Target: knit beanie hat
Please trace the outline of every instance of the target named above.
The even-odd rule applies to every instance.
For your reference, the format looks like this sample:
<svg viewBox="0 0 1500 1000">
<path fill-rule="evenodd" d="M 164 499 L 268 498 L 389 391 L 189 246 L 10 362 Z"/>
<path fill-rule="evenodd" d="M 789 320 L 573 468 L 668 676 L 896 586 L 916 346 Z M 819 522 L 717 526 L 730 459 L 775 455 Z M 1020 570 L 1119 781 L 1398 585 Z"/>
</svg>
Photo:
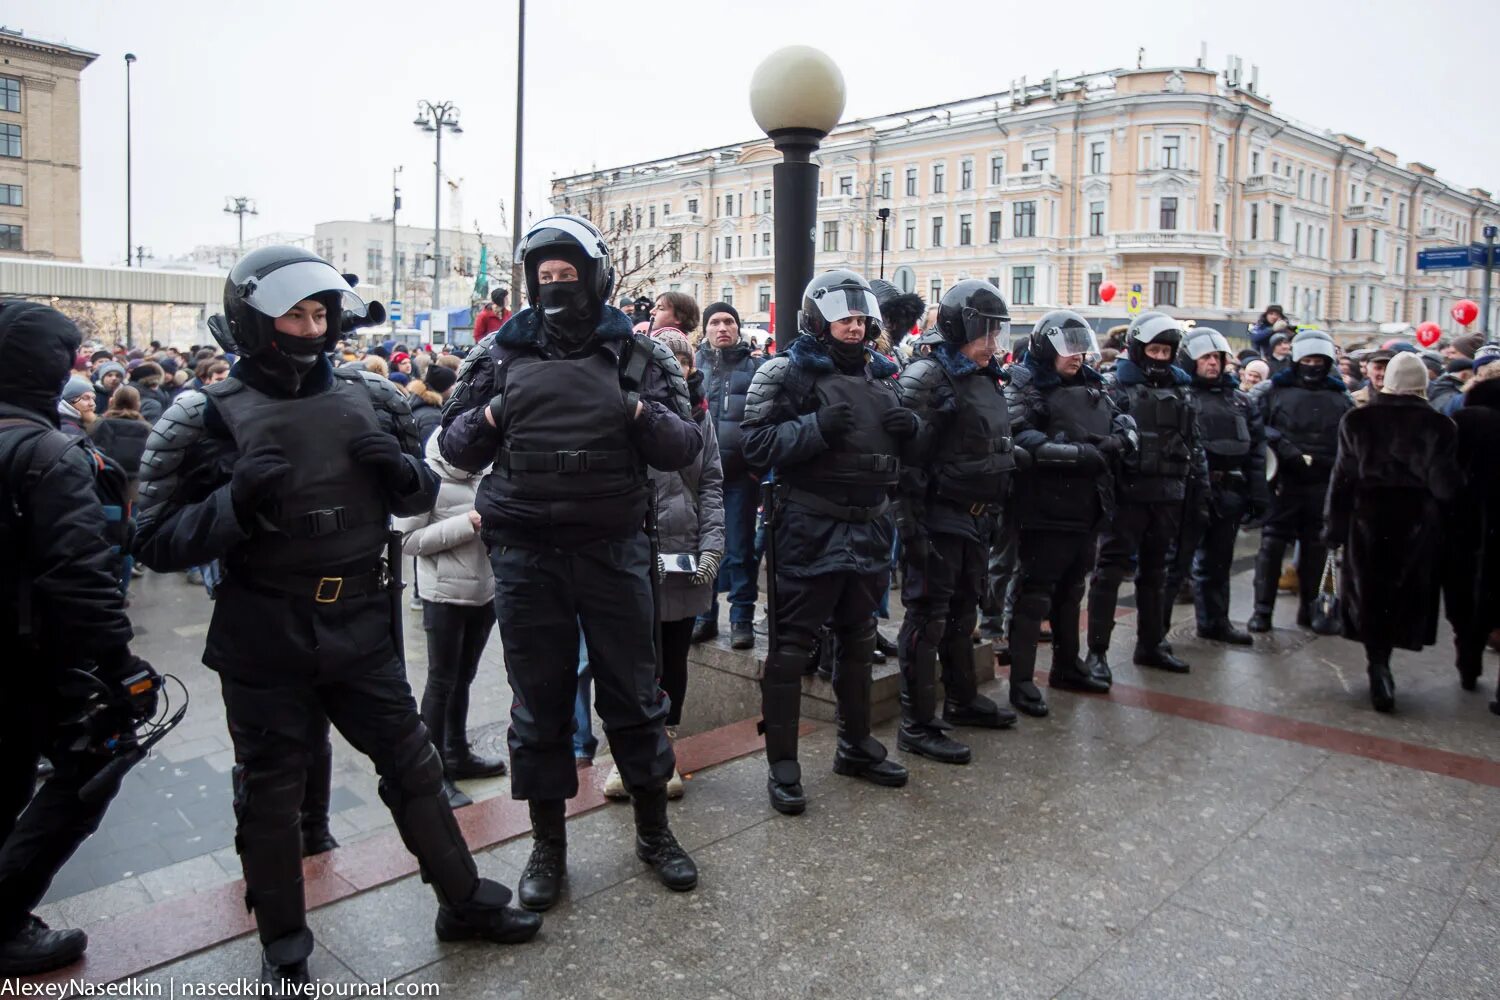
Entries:
<svg viewBox="0 0 1500 1000">
<path fill-rule="evenodd" d="M 1476 371 L 1482 367 L 1492 362 L 1500 361 L 1500 345 L 1486 344 L 1476 350 L 1472 365 Z"/>
<path fill-rule="evenodd" d="M 439 364 L 431 364 L 426 370 L 423 380 L 428 389 L 441 395 L 447 392 L 456 383 L 457 375 L 453 370 Z"/>
<path fill-rule="evenodd" d="M 1473 358 L 1478 350 L 1484 343 L 1484 338 L 1482 334 L 1471 334 L 1457 337 L 1452 340 L 1451 347 L 1461 355 L 1468 358 Z"/>
<path fill-rule="evenodd" d="M 93 385 L 86 379 L 75 375 L 69 378 L 65 384 L 61 397 L 65 401 L 71 401 L 79 397 L 93 392 Z"/>
<path fill-rule="evenodd" d="M 734 306 L 723 301 L 710 304 L 703 310 L 702 319 L 702 329 L 706 331 L 710 319 L 717 313 L 728 313 L 734 320 L 737 327 L 742 326 L 740 317 Z"/>
<path fill-rule="evenodd" d="M 667 327 L 659 329 L 653 332 L 652 337 L 665 346 L 675 355 L 685 355 L 692 358 L 694 352 L 686 335 L 676 328 Z"/>
<path fill-rule="evenodd" d="M 1396 395 L 1414 395 L 1426 398 L 1429 375 L 1427 367 L 1418 355 L 1408 352 L 1403 352 L 1396 355 L 1387 365 L 1382 393 Z"/>
</svg>

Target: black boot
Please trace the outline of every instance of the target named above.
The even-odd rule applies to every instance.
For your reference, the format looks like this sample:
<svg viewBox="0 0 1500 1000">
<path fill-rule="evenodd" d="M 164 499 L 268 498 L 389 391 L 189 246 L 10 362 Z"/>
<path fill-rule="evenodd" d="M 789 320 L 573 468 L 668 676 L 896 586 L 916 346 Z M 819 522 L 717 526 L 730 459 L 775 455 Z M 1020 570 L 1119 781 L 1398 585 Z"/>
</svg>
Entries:
<svg viewBox="0 0 1500 1000">
<path fill-rule="evenodd" d="M 1090 652 L 1091 661 L 1081 662 L 1076 659 L 1068 660 L 1054 659 L 1049 675 L 1048 687 L 1075 692 L 1104 694 L 1109 692 L 1111 685 L 1095 676 L 1093 672 L 1092 658 L 1097 654 Z"/>
<path fill-rule="evenodd" d="M 1370 695 L 1373 708 L 1379 713 L 1392 713 L 1395 708 L 1395 686 L 1390 667 L 1390 650 L 1367 650 L 1368 664 L 1367 669 L 1370 685 Z"/>
<path fill-rule="evenodd" d="M 755 643 L 752 622 L 731 622 L 731 648 L 738 650 L 752 649 Z"/>
<path fill-rule="evenodd" d="M 1081 669 L 1096 681 L 1106 685 L 1106 689 L 1112 685 L 1113 677 L 1106 653 L 1090 650 L 1084 660 Z"/>
<path fill-rule="evenodd" d="M 456 743 L 450 743 L 442 754 L 445 774 L 450 781 L 454 781 L 502 776 L 507 773 L 507 766 L 504 758 L 482 756 L 475 753 L 465 739 L 461 739 Z M 450 740 L 454 734 L 451 728 L 449 732 Z"/>
<path fill-rule="evenodd" d="M 443 795 L 450 808 L 456 810 L 473 804 L 473 799 L 460 789 L 446 776 L 443 781 Z"/>
<path fill-rule="evenodd" d="M 1473 633 L 1472 628 L 1456 628 L 1455 633 L 1456 666 L 1460 677 L 1461 688 L 1466 691 L 1475 691 L 1483 670 L 1484 635 L 1477 636 L 1477 642 L 1466 638 L 1463 633 Z"/>
<path fill-rule="evenodd" d="M 1243 646 L 1251 646 L 1254 642 L 1253 637 L 1246 631 L 1237 628 L 1230 622 L 1226 620 L 1207 627 L 1198 627 L 1197 632 L 1198 637 L 1207 640 L 1221 642 L 1232 645 Z"/>
<path fill-rule="evenodd" d="M 833 769 L 838 774 L 863 778 L 875 784 L 890 787 L 904 787 L 909 777 L 905 768 L 887 759 L 887 750 L 870 734 L 871 692 L 872 688 L 871 659 L 875 642 L 875 627 L 872 621 L 868 624 L 840 631 L 839 637 L 839 655 L 833 683 L 837 702 L 837 741 Z"/>
<path fill-rule="evenodd" d="M 1184 674 L 1190 672 L 1190 665 L 1174 655 L 1162 644 L 1147 646 L 1138 645 L 1135 649 L 1133 659 L 1134 665 L 1154 668 L 1174 673 Z"/>
<path fill-rule="evenodd" d="M 705 619 L 700 619 L 695 622 L 690 641 L 695 644 L 711 640 L 718 635 L 717 620 Z"/>
<path fill-rule="evenodd" d="M 336 849 L 339 845 L 329 828 L 332 772 L 332 745 L 325 745 L 324 751 L 314 757 L 308 769 L 301 811 L 302 857 L 309 857 Z"/>
<path fill-rule="evenodd" d="M 52 930 L 35 915 L 28 915 L 20 930 L 12 937 L 0 943 L 0 976 L 22 976 L 37 975 L 66 967 L 81 959 L 87 947 L 87 936 L 82 930 L 72 929 Z"/>
<path fill-rule="evenodd" d="M 1023 714 L 1038 718 L 1045 717 L 1049 711 L 1046 701 L 1034 682 L 1034 670 L 1041 619 L 1047 612 L 1050 602 L 1049 595 L 1038 590 L 1018 591 L 1014 612 L 1010 624 L 1010 646 L 1012 658 L 1008 699 L 1012 707 Z"/>
<path fill-rule="evenodd" d="M 1264 536 L 1256 557 L 1253 580 L 1254 612 L 1246 626 L 1250 633 L 1263 633 L 1272 631 L 1272 615 L 1277 594 L 1282 562 L 1287 543 Z"/>
<path fill-rule="evenodd" d="M 517 896 L 522 906 L 531 911 L 545 911 L 557 903 L 566 873 L 566 848 L 565 801 L 561 799 L 531 800 L 528 804 L 532 823 L 533 847 L 523 874 L 517 885 Z"/>
<path fill-rule="evenodd" d="M 695 888 L 698 881 L 698 871 L 692 858 L 679 844 L 669 827 L 667 817 L 667 796 L 664 787 L 648 791 L 632 790 L 637 837 L 636 842 L 636 855 L 653 869 L 664 886 L 676 892 L 687 892 Z"/>
<path fill-rule="evenodd" d="M 813 653 L 806 648 L 789 644 L 780 644 L 767 655 L 762 680 L 762 722 L 760 728 L 764 735 L 768 767 L 768 797 L 773 809 L 785 815 L 798 815 L 806 809 L 806 797 L 800 782 L 801 774 L 797 758 L 801 695 L 801 677 Z"/>
<path fill-rule="evenodd" d="M 284 994 L 288 987 L 306 986 L 312 982 L 307 963 L 312 951 L 314 943 L 312 934 L 306 928 L 263 945 L 260 983 L 273 987 Z"/>
<path fill-rule="evenodd" d="M 501 944 L 516 944 L 531 941 L 543 925 L 540 914 L 509 906 L 510 894 L 501 884 L 480 878 L 471 897 L 462 903 L 441 905 L 435 923 L 435 933 L 439 940 L 447 942 L 479 939 Z"/>
<path fill-rule="evenodd" d="M 1017 721 L 1016 714 L 983 695 L 975 694 L 968 704 L 962 705 L 945 700 L 942 719 L 950 725 L 974 728 L 1005 729 L 1014 726 Z"/>
<path fill-rule="evenodd" d="M 1015 713 L 1000 707 L 992 700 L 978 693 L 974 669 L 975 646 L 966 629 L 960 626 L 944 636 L 939 652 L 945 691 L 943 719 L 953 726 L 1000 729 L 1012 726 L 1018 721 Z"/>
<path fill-rule="evenodd" d="M 900 694 L 902 722 L 897 741 L 899 749 L 945 763 L 966 764 L 972 756 L 968 747 L 946 735 L 949 726 L 936 720 L 936 669 L 937 653 L 929 639 L 934 624 L 909 612 L 900 632 L 899 650 L 901 689 Z"/>
<path fill-rule="evenodd" d="M 898 651 L 897 645 L 889 639 L 877 629 L 875 643 L 875 651 L 883 657 L 887 657 L 897 655 Z"/>
</svg>

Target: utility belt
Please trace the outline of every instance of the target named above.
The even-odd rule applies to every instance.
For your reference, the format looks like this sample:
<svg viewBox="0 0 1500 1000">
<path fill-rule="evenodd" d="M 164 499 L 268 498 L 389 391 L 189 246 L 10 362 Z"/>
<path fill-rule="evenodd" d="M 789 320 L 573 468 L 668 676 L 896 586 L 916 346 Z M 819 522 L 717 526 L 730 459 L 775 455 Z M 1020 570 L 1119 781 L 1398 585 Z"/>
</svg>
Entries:
<svg viewBox="0 0 1500 1000">
<path fill-rule="evenodd" d="M 299 539 L 315 538 L 386 521 L 384 508 L 375 508 L 374 512 L 341 506 L 304 512 L 279 518 L 275 522 L 276 528 L 290 538 Z M 371 516 L 376 511 L 380 516 Z"/>
<path fill-rule="evenodd" d="M 631 452 L 623 450 L 595 451 L 516 452 L 502 447 L 497 465 L 500 469 L 515 472 L 541 472 L 565 474 L 583 473 L 593 471 L 613 471 L 630 468 L 635 461 Z"/>
<path fill-rule="evenodd" d="M 1213 484 L 1225 484 L 1235 486 L 1244 484 L 1248 481 L 1243 471 L 1238 469 L 1230 470 L 1211 470 L 1208 475 L 1209 482 Z"/>
<path fill-rule="evenodd" d="M 254 573 L 247 571 L 232 572 L 231 578 L 251 590 L 309 599 L 318 604 L 333 604 L 343 599 L 365 596 L 386 591 L 393 580 L 383 562 L 373 569 L 359 573 L 340 576 L 319 576 L 298 574 Z"/>
<path fill-rule="evenodd" d="M 946 505 L 964 512 L 971 516 L 976 518 L 1000 513 L 1002 506 L 999 502 L 973 502 L 945 495 L 939 490 L 935 495 L 935 500 Z"/>
<path fill-rule="evenodd" d="M 837 520 L 853 523 L 870 523 L 879 519 L 889 511 L 891 506 L 889 498 L 883 498 L 879 504 L 870 507 L 841 505 L 833 502 L 813 492 L 795 487 L 785 487 L 779 494 L 779 499 L 785 503 L 793 503 Z"/>
</svg>

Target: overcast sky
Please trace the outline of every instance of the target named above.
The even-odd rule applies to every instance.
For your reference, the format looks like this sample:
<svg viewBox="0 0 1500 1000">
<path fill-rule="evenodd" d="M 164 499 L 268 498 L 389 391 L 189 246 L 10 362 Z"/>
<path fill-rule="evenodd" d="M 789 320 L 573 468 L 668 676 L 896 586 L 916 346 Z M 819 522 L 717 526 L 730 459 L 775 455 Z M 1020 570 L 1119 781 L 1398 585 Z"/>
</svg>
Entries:
<svg viewBox="0 0 1500 1000">
<path fill-rule="evenodd" d="M 532 0 L 527 14 L 526 209 L 543 211 L 549 177 L 755 138 L 747 97 L 748 80 L 760 59 L 780 45 L 805 42 L 826 50 L 843 69 L 848 91 L 847 117 L 877 114 L 1006 89 L 1012 77 L 1041 78 L 1133 66 L 1140 46 L 1147 66 L 1191 65 L 1205 40 L 1211 68 L 1222 69 L 1231 52 L 1260 67 L 1261 89 L 1277 113 L 1353 135 L 1432 165 L 1449 183 L 1500 191 L 1494 70 L 1482 62 L 1500 34 L 1500 2 L 1493 0 L 1261 0 L 1228 4 L 1095 2 L 1020 4 L 950 0 L 627 0 Z M 247 220 L 247 232 L 310 231 L 318 221 L 389 214 L 391 168 L 402 165 L 403 223 L 432 225 L 434 140 L 411 125 L 419 98 L 458 104 L 465 134 L 444 141 L 444 174 L 463 183 L 463 229 L 498 230 L 513 187 L 516 1 L 364 0 L 342 3 L 319 0 L 6 0 L 0 19 L 27 34 L 100 53 L 83 75 L 83 242 L 86 261 L 119 261 L 124 238 L 124 52 L 134 52 L 134 239 L 161 256 L 235 239 L 235 219 L 221 211 L 227 194 L 255 197 L 261 214 Z"/>
</svg>

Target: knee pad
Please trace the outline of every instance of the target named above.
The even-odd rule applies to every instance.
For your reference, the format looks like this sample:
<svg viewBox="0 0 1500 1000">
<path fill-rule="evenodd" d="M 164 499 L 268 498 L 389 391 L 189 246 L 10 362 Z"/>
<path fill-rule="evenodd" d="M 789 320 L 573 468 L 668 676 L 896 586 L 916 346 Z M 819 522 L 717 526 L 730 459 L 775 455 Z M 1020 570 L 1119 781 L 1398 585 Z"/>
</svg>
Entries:
<svg viewBox="0 0 1500 1000">
<path fill-rule="evenodd" d="M 235 765 L 232 772 L 234 812 L 240 827 L 294 825 L 299 823 L 304 792 L 306 771 L 310 761 L 305 754 L 293 754 L 272 764 L 268 762 Z"/>
<path fill-rule="evenodd" d="M 1025 587 L 1018 592 L 1013 613 L 1015 617 L 1022 617 L 1033 620 L 1042 621 L 1049 613 L 1052 601 L 1050 591 L 1042 589 Z"/>
<path fill-rule="evenodd" d="M 947 631 L 947 624 L 945 620 L 933 617 L 923 620 L 920 624 L 920 630 L 919 634 L 923 643 L 932 646 L 939 645 Z"/>
<path fill-rule="evenodd" d="M 400 801 L 441 793 L 444 773 L 440 755 L 431 742 L 427 729 L 419 721 L 413 729 L 399 741 L 391 755 L 388 773 L 382 773 L 380 788 L 383 799 L 388 792 Z M 387 799 L 388 806 L 394 804 Z"/>
</svg>

